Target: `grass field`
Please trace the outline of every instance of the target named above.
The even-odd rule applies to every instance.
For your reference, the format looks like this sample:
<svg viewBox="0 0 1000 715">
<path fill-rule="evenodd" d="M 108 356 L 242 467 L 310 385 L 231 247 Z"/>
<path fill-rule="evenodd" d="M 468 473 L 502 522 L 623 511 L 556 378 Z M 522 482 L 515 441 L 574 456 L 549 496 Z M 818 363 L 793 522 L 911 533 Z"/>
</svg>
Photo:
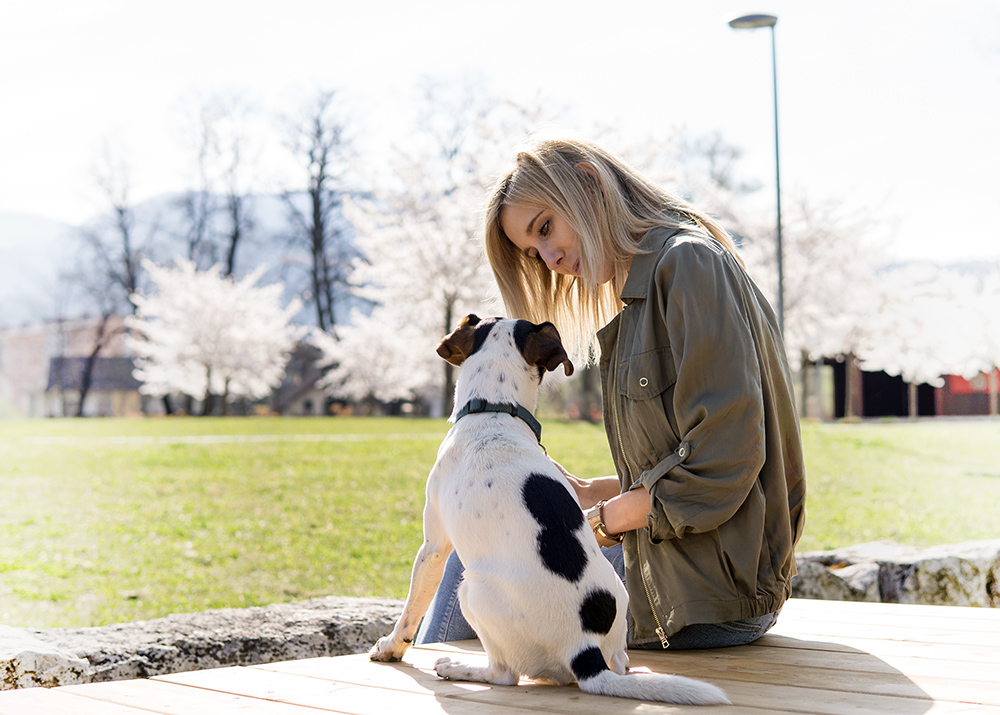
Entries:
<svg viewBox="0 0 1000 715">
<path fill-rule="evenodd" d="M 424 479 L 448 425 L 441 419 L 172 419 L 0 421 L 0 624 L 36 627 L 97 625 L 211 608 L 249 606 L 326 595 L 405 596 L 411 559 L 419 543 Z M 807 528 L 800 550 L 827 548 L 883 538 L 918 545 L 1000 537 L 1000 421 L 971 420 L 848 424 L 805 424 L 803 430 L 809 490 Z M 602 426 L 546 420 L 543 437 L 550 454 L 581 477 L 610 473 L 612 466 Z"/>
</svg>

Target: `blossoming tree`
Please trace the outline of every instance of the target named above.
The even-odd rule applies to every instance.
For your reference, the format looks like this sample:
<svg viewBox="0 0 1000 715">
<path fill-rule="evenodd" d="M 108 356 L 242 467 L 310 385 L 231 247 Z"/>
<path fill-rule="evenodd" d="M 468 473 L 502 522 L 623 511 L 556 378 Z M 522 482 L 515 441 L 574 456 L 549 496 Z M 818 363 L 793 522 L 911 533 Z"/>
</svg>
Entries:
<svg viewBox="0 0 1000 715">
<path fill-rule="evenodd" d="M 261 398 L 281 382 L 286 362 L 300 331 L 289 319 L 301 308 L 296 301 L 283 309 L 280 305 L 283 285 L 256 286 L 262 272 L 258 270 L 237 281 L 222 275 L 219 266 L 201 272 L 189 261 L 177 259 L 173 267 L 159 266 L 147 261 L 145 267 L 155 288 L 149 295 L 135 295 L 136 314 L 126 321 L 131 333 L 129 341 L 137 367 L 134 375 L 142 382 L 141 392 L 158 396 L 176 393 L 203 398 L 203 414 L 212 414 L 216 395 L 221 397 L 223 410 L 228 412 L 230 401 L 238 397 Z"/>
</svg>

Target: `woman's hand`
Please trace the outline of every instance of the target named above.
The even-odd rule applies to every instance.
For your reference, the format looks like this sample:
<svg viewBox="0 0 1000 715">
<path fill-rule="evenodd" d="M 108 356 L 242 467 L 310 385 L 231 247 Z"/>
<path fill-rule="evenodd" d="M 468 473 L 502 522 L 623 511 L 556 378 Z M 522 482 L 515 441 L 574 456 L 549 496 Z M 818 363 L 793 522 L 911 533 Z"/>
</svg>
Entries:
<svg viewBox="0 0 1000 715">
<path fill-rule="evenodd" d="M 574 489 L 582 509 L 586 510 L 594 506 L 603 499 L 608 500 L 619 494 L 619 482 L 616 476 L 601 477 L 592 479 L 581 479 L 571 474 L 559 463 L 552 459 L 553 464 L 557 467 Z"/>
</svg>

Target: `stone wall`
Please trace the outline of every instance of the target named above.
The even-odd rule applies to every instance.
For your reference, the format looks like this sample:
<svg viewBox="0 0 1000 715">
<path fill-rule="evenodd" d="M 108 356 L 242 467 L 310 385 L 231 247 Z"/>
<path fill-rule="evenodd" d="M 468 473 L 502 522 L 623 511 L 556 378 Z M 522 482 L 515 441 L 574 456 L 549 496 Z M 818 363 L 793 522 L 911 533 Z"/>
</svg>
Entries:
<svg viewBox="0 0 1000 715">
<path fill-rule="evenodd" d="M 1000 607 L 1000 539 L 925 548 L 915 548 L 888 542 L 874 542 L 832 551 L 803 553 L 797 556 L 798 574 L 793 581 L 793 596 L 802 598 L 957 606 Z"/>
<path fill-rule="evenodd" d="M 36 631 L 0 625 L 0 689 L 58 685 L 148 677 L 167 673 L 364 652 L 392 628 L 402 609 L 402 600 L 327 597 L 295 603 L 245 609 L 223 609 L 103 627 Z"/>
</svg>

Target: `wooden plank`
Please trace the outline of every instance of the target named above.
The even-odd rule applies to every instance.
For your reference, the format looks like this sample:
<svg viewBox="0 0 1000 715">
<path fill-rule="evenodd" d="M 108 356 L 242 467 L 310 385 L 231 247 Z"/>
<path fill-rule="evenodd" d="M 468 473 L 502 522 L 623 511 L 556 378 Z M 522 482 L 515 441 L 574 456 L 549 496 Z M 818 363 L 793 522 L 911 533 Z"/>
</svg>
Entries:
<svg viewBox="0 0 1000 715">
<path fill-rule="evenodd" d="M 63 688 L 31 688 L 0 692 L 0 715 L 148 715 L 149 710 L 142 710 L 123 705 L 101 702 L 65 692 Z"/>
<path fill-rule="evenodd" d="M 880 657 L 886 655 L 905 655 L 957 662 L 978 662 L 997 663 L 997 648 L 988 646 L 950 645 L 898 640 L 815 634 L 784 635 L 782 631 L 777 627 L 757 641 L 755 645 L 766 645 L 770 647 L 787 647 L 797 649 L 809 649 L 829 651 L 863 652 Z"/>
<path fill-rule="evenodd" d="M 667 672 L 712 681 L 723 679 L 778 685 L 793 684 L 798 687 L 828 691 L 839 691 L 904 698 L 975 703 L 1000 706 L 1000 690 L 997 686 L 995 676 L 993 682 L 978 682 L 927 676 L 915 677 L 897 671 L 893 673 L 874 673 L 861 670 L 851 670 L 764 663 L 751 660 L 729 661 L 678 657 L 667 659 L 663 653 L 633 659 L 633 665 L 646 665 L 658 672 Z"/>
<path fill-rule="evenodd" d="M 889 641 L 902 641 L 964 646 L 995 647 L 1000 632 L 993 632 L 989 630 L 963 630 L 935 627 L 926 627 L 917 620 L 908 627 L 893 624 L 881 625 L 876 623 L 864 624 L 856 624 L 852 622 L 793 620 L 780 617 L 771 632 L 792 635 L 799 637 L 828 636 L 850 638 L 862 638 Z"/>
<path fill-rule="evenodd" d="M 973 706 L 963 703 L 935 703 L 930 700 L 842 691 L 829 691 L 779 684 L 744 682 L 732 680 L 709 679 L 725 690 L 735 707 L 722 709 L 717 712 L 752 711 L 759 713 L 799 713 L 813 715 L 922 715 L 928 712 L 944 713 L 973 712 L 992 715 L 1000 715 L 1000 708 L 989 706 Z M 588 695 L 583 693 L 569 694 L 575 688 L 538 685 L 523 685 L 513 688 L 498 688 L 454 697 L 484 704 L 507 704 L 526 709 L 565 715 L 605 715 L 609 712 L 637 711 L 647 713 L 707 713 L 706 708 L 672 706 L 619 699 Z"/>
<path fill-rule="evenodd" d="M 972 612 L 965 617 L 947 616 L 937 613 L 925 615 L 908 612 L 905 608 L 898 608 L 891 612 L 876 611 L 872 612 L 862 611 L 855 612 L 822 610 L 812 611 L 797 609 L 782 610 L 778 620 L 799 625 L 807 631 L 812 624 L 827 623 L 846 624 L 852 627 L 875 625 L 882 627 L 892 627 L 921 632 L 929 630 L 970 631 L 1000 634 L 1000 619 L 975 618 L 976 609 L 965 609 Z M 992 613 L 984 609 L 978 609 L 982 613 Z"/>
<path fill-rule="evenodd" d="M 985 623 L 993 623 L 1000 622 L 1000 609 L 962 606 L 953 606 L 872 602 L 838 601 L 794 598 L 787 601 L 783 609 L 783 613 L 798 613 L 819 614 L 824 613 L 845 615 L 852 620 L 859 614 L 905 615 L 911 618 L 932 618 L 969 619 Z"/>
<path fill-rule="evenodd" d="M 421 651 L 417 661 L 420 667 L 414 664 L 415 649 L 407 653 L 405 661 L 396 663 L 372 663 L 366 655 L 321 658 L 253 666 L 250 670 L 266 670 L 305 677 L 332 680 L 342 683 L 422 694 L 445 696 L 472 691 L 489 689 L 490 685 L 473 683 L 460 683 L 441 679 L 432 671 L 433 663 L 441 654 Z"/>
<path fill-rule="evenodd" d="M 271 669 L 238 667 L 212 671 L 191 672 L 166 676 L 157 676 L 155 680 L 220 692 L 293 704 L 355 715 L 382 715 L 393 712 L 440 712 L 455 715 L 520 715 L 518 710 L 500 706 L 492 707 L 484 711 L 482 705 L 460 701 L 450 702 L 448 694 L 391 689 L 377 686 L 352 685 L 337 681 L 303 675 L 295 675 Z M 376 676 L 385 671 L 378 665 L 369 663 L 366 667 Z M 468 692 L 467 688 L 457 687 L 456 692 Z M 327 673 L 322 664 L 317 664 L 323 674 Z M 490 686 L 475 685 L 475 689 L 484 689 Z M 447 687 L 448 681 L 440 681 Z M 339 668 L 333 675 L 339 675 Z"/>
<path fill-rule="evenodd" d="M 210 713 L 214 715 L 226 715 L 233 713 L 263 715 L 305 715 L 324 711 L 289 704 L 239 696 L 169 683 L 150 680 L 128 680 L 65 686 L 60 689 L 65 692 L 98 701 L 123 705 L 144 711 L 172 715 L 179 713 Z"/>
<path fill-rule="evenodd" d="M 998 667 L 996 663 L 977 661 L 957 661 L 915 657 L 908 654 L 875 656 L 864 651 L 847 649 L 830 651 L 811 648 L 774 647 L 758 643 L 743 647 L 710 650 L 686 651 L 677 655 L 683 658 L 716 660 L 724 662 L 737 662 L 747 661 L 779 665 L 824 668 L 832 670 L 850 670 L 891 675 L 901 672 L 910 676 L 945 677 L 994 684 L 998 679 Z M 633 664 L 641 664 L 641 659 L 637 660 L 637 651 L 631 651 Z M 775 638 L 768 635 L 768 640 Z"/>
<path fill-rule="evenodd" d="M 261 699 L 288 702 L 288 693 L 294 693 L 298 696 L 306 697 L 328 698 L 341 690 L 357 686 L 335 680 L 318 679 L 293 675 L 276 671 L 261 670 L 238 666 L 227 668 L 187 672 L 158 676 L 150 680 L 234 694 Z"/>
</svg>

